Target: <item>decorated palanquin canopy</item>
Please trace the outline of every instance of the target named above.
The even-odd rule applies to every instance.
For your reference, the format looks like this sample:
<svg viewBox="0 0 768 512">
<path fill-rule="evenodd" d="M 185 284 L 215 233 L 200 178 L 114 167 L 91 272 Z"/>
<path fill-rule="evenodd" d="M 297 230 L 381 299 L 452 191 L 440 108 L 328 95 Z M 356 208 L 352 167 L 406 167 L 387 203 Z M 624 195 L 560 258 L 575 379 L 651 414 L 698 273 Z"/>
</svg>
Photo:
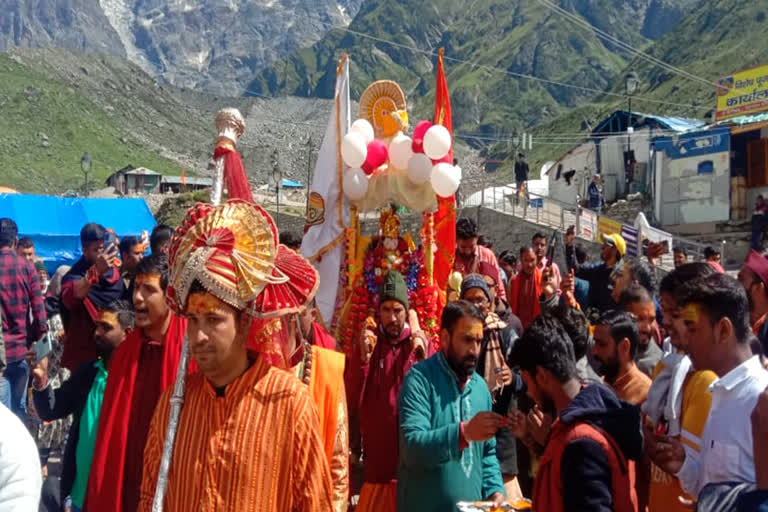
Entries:
<svg viewBox="0 0 768 512">
<path fill-rule="evenodd" d="M 360 97 L 360 118 L 353 123 L 348 134 L 342 140 L 341 151 L 344 162 L 349 168 L 344 173 L 344 192 L 359 211 L 370 211 L 386 206 L 393 202 L 417 212 L 433 211 L 437 205 L 437 196 L 449 197 L 454 193 L 460 181 L 460 171 L 452 165 L 451 148 L 451 135 L 445 127 L 424 120 L 417 124 L 411 136 L 406 135 L 409 125 L 405 96 L 400 87 L 394 81 L 383 80 L 372 83 Z"/>
</svg>

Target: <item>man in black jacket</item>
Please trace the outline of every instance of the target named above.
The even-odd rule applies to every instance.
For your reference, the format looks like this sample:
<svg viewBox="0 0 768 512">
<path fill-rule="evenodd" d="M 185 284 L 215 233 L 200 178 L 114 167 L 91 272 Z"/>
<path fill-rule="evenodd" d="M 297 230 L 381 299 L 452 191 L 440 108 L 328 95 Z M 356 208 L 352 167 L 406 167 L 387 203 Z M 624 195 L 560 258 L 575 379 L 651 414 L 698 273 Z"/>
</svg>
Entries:
<svg viewBox="0 0 768 512">
<path fill-rule="evenodd" d="M 529 167 L 527 163 L 523 154 L 520 152 L 514 166 L 516 187 L 517 198 L 519 199 L 522 191 L 523 193 L 523 188 L 528 180 L 529 176 Z"/>
<path fill-rule="evenodd" d="M 493 400 L 493 411 L 503 416 L 507 415 L 510 409 L 517 407 L 516 395 L 522 393 L 523 388 L 520 376 L 512 370 L 512 365 L 508 358 L 515 341 L 518 337 L 515 331 L 494 312 L 493 296 L 483 276 L 479 274 L 469 274 L 463 278 L 460 298 L 474 304 L 485 315 L 483 338 L 475 370 L 481 376 L 486 380 Z M 500 465 L 507 499 L 523 497 L 517 477 L 519 473 L 515 437 L 506 429 L 500 429 L 496 435 L 496 453 Z"/>
<path fill-rule="evenodd" d="M 566 261 L 569 271 L 573 270 L 576 278 L 580 278 L 590 283 L 588 297 L 590 309 L 595 308 L 600 314 L 617 306 L 611 294 L 612 274 L 619 264 L 626 251 L 626 243 L 620 234 L 601 234 L 602 242 L 601 257 L 602 261 L 598 263 L 585 263 L 581 264 L 577 262 L 573 245 L 574 233 L 568 232 L 566 236 Z M 572 278 L 564 275 L 565 287 L 570 286 Z"/>
<path fill-rule="evenodd" d="M 51 421 L 73 414 L 73 421 L 64 454 L 61 481 L 61 498 L 71 495 L 74 510 L 82 509 L 98 427 L 99 418 L 110 358 L 113 351 L 125 339 L 133 321 L 132 311 L 127 301 L 117 300 L 99 311 L 94 336 L 94 341 L 99 353 L 99 358 L 84 364 L 77 369 L 72 376 L 57 389 L 53 390 L 47 381 L 47 357 L 37 363 L 32 371 L 34 394 L 34 402 L 40 418 L 46 421 Z"/>
</svg>

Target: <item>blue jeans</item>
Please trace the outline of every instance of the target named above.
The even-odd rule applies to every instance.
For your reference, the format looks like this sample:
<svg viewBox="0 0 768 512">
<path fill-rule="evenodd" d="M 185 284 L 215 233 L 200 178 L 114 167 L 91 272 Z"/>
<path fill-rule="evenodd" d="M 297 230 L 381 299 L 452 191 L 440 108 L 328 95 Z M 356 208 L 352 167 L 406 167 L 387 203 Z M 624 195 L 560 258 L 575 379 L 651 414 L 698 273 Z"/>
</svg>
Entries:
<svg viewBox="0 0 768 512">
<path fill-rule="evenodd" d="M 11 409 L 10 386 L 9 382 L 5 378 L 4 376 L 0 375 L 0 404 L 1 404 L 10 410 Z"/>
<path fill-rule="evenodd" d="M 2 387 L 7 388 L 8 401 L 2 402 L 24 422 L 26 415 L 26 400 L 27 396 L 26 392 L 29 375 L 29 367 L 25 359 L 11 363 L 8 363 L 2 378 L 3 382 L 0 386 L 0 400 L 3 396 Z"/>
</svg>

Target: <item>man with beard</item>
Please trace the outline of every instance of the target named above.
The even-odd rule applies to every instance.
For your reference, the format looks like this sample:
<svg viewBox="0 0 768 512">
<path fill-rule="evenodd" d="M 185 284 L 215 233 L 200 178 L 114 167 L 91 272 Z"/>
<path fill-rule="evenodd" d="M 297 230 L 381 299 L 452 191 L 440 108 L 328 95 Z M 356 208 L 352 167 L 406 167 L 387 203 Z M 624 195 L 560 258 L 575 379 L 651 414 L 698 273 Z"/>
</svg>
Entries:
<svg viewBox="0 0 768 512">
<path fill-rule="evenodd" d="M 412 368 L 406 377 L 398 401 L 400 420 L 400 462 L 398 474 L 397 511 L 404 512 L 453 510 L 458 501 L 489 500 L 500 506 L 504 500 L 504 488 L 496 452 L 496 432 L 506 424 L 504 417 L 492 411 L 492 401 L 486 382 L 475 371 L 484 337 L 483 329 L 484 315 L 468 301 L 461 300 L 450 304 L 444 308 L 441 320 L 441 341 L 442 351 Z"/>
<path fill-rule="evenodd" d="M 486 281 L 480 275 L 470 274 L 463 279 L 461 291 L 461 299 L 474 304 L 484 316 L 483 335 L 476 368 L 476 373 L 481 376 L 488 386 L 493 402 L 493 411 L 504 417 L 508 414 L 509 410 L 517 407 L 516 394 L 522 391 L 522 381 L 511 371 L 511 364 L 507 359 L 514 342 L 518 337 L 514 330 L 499 318 L 492 308 L 493 294 L 486 285 Z M 500 429 L 496 435 L 496 452 L 503 477 L 505 490 L 508 497 L 512 498 L 523 497 L 517 480 L 518 468 L 516 448 L 516 440 L 507 429 Z"/>
<path fill-rule="evenodd" d="M 53 390 L 48 382 L 47 375 L 48 359 L 40 360 L 32 371 L 33 397 L 38 414 L 43 421 L 51 421 L 73 415 L 73 421 L 65 449 L 60 484 L 60 497 L 71 496 L 74 512 L 82 510 L 89 476 L 106 382 L 112 353 L 125 339 L 133 323 L 133 316 L 129 304 L 120 299 L 99 310 L 94 335 L 94 342 L 100 358 L 82 365 L 57 389 Z"/>
<path fill-rule="evenodd" d="M 583 386 L 577 376 L 572 345 L 561 324 L 547 313 L 535 320 L 513 348 L 512 359 L 518 363 L 529 395 L 543 410 L 555 410 L 556 417 L 539 464 L 532 495 L 534 510 L 552 512 L 575 511 L 628 512 L 637 510 L 633 465 L 642 453 L 639 410 L 619 400 L 611 390 L 600 384 Z M 517 415 L 510 415 L 510 429 L 520 438 L 526 435 L 526 422 Z"/>
<path fill-rule="evenodd" d="M 394 512 L 397 508 L 398 424 L 397 398 L 406 375 L 414 364 L 426 357 L 429 345 L 423 333 L 407 322 L 409 304 L 407 287 L 403 277 L 399 272 L 391 270 L 385 277 L 379 293 L 378 322 L 375 332 L 364 331 L 359 349 L 363 354 L 365 339 L 371 337 L 376 341 L 368 362 L 356 352 L 351 356 L 348 391 L 348 403 L 351 418 L 356 415 L 359 419 L 365 468 L 365 477 L 356 511 L 361 512 Z"/>
<path fill-rule="evenodd" d="M 478 244 L 479 235 L 477 225 L 472 219 L 464 217 L 456 220 L 456 251 L 454 265 L 454 269 L 462 274 L 462 276 L 479 273 L 479 266 L 481 262 L 487 262 L 492 268 L 494 272 L 492 276 L 497 283 L 501 282 L 501 273 L 497 259 L 493 251 Z M 506 291 L 504 288 L 500 288 L 498 293 L 501 300 L 507 302 Z"/>
<path fill-rule="evenodd" d="M 180 356 L 186 320 L 173 314 L 166 302 L 166 288 L 168 284 L 168 256 L 154 254 L 140 262 L 137 268 L 133 302 L 136 328 L 116 350 L 112 358 L 104 396 L 85 504 L 86 510 L 134 511 L 138 508 L 144 449 L 153 412 L 160 396 L 175 378 Z"/>
<path fill-rule="evenodd" d="M 561 282 L 561 273 L 559 267 L 556 262 L 548 262 L 547 258 L 548 242 L 546 237 L 543 233 L 537 232 L 532 236 L 532 246 L 536 255 L 536 265 L 539 271 L 543 272 L 545 268 L 550 267 L 556 288 L 559 290 Z"/>
<path fill-rule="evenodd" d="M 656 340 L 660 337 L 656 316 L 655 304 L 651 295 L 643 286 L 634 284 L 626 288 L 622 294 L 620 301 L 620 309 L 633 315 L 637 324 L 639 336 L 639 342 L 634 359 L 638 369 L 650 377 L 654 369 L 664 355 Z"/>
<path fill-rule="evenodd" d="M 510 307 L 513 313 L 520 319 L 523 329 L 526 329 L 540 313 L 540 305 L 539 301 L 542 291 L 542 273 L 536 265 L 536 256 L 532 247 L 523 247 L 520 252 L 520 271 L 517 277 L 510 286 Z"/>
<path fill-rule="evenodd" d="M 620 398 L 634 405 L 641 405 L 646 399 L 651 383 L 650 378 L 639 370 L 634 361 L 640 337 L 636 322 L 630 314 L 622 311 L 608 311 L 602 315 L 595 325 L 594 335 L 593 358 L 598 367 L 597 371 L 613 389 Z"/>
<path fill-rule="evenodd" d="M 320 423 L 320 433 L 324 446 L 324 451 L 329 463 L 333 484 L 333 512 L 346 512 L 348 507 L 349 493 L 349 444 L 346 393 L 344 383 L 345 355 L 336 351 L 336 340 L 329 334 L 318 321 L 319 316 L 314 297 L 311 302 L 297 314 L 298 331 L 288 338 L 287 354 L 293 354 L 289 362 L 295 375 L 307 385 L 318 411 Z M 291 321 L 291 331 L 296 331 L 296 324 Z"/>
</svg>

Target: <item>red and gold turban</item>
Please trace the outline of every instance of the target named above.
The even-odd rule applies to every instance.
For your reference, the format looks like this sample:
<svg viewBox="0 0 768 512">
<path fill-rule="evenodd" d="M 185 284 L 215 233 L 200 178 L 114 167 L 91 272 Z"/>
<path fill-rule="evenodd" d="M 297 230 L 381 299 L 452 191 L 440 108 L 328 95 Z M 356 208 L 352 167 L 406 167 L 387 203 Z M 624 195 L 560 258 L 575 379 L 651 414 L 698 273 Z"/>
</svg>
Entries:
<svg viewBox="0 0 768 512">
<path fill-rule="evenodd" d="M 177 229 L 169 251 L 170 274 L 167 295 L 171 308 L 178 313 L 184 314 L 190 289 L 194 281 L 198 281 L 210 293 L 239 310 L 245 310 L 256 317 L 270 318 L 299 311 L 315 294 L 319 283 L 317 271 L 304 258 L 278 243 L 277 229 L 272 218 L 262 207 L 243 200 L 231 200 L 219 206 L 199 203 L 189 210 L 185 218 Z"/>
</svg>

